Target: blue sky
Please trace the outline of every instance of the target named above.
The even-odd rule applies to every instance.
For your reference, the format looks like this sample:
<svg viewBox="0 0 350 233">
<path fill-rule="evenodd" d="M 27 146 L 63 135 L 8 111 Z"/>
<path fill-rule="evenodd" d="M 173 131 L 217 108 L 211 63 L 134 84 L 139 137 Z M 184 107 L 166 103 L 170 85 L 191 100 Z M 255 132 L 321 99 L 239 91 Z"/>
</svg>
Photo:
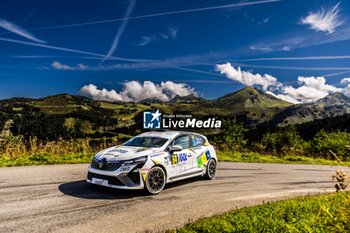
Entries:
<svg viewBox="0 0 350 233">
<path fill-rule="evenodd" d="M 176 95 L 196 94 L 209 99 L 215 98 L 239 89 L 246 85 L 256 86 L 269 93 L 292 102 L 307 102 L 314 101 L 326 94 L 339 91 L 349 95 L 350 59 L 350 32 L 349 21 L 350 1 L 292 0 L 247 0 L 237 1 L 231 0 L 201 1 L 115 0 L 35 1 L 4 0 L 0 9 L 0 99 L 18 96 L 31 97 L 41 97 L 59 93 L 82 94 L 96 99 L 115 100 L 138 100 L 148 97 L 157 97 L 166 100 Z"/>
</svg>

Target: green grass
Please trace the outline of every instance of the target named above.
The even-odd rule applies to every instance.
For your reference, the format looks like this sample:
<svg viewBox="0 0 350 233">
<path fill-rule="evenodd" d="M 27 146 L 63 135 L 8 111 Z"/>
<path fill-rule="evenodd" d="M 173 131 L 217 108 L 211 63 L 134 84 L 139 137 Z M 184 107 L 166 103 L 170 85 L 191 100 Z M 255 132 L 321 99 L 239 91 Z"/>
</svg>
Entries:
<svg viewBox="0 0 350 233">
<path fill-rule="evenodd" d="M 336 160 L 329 160 L 321 158 L 315 158 L 303 156 L 289 155 L 278 157 L 279 156 L 261 154 L 254 152 L 241 152 L 221 151 L 217 151 L 217 154 L 219 161 L 238 162 L 244 162 L 267 163 L 275 163 L 298 164 L 316 164 L 321 165 L 350 166 L 350 162 L 348 161 L 344 162 L 340 162 Z"/>
<path fill-rule="evenodd" d="M 168 232 L 189 233 L 199 232 L 203 233 L 222 232 L 237 232 L 241 233 L 246 232 L 331 232 L 350 232 L 350 192 L 338 193 L 316 196 L 307 196 L 289 200 L 270 203 L 252 207 L 236 210 L 220 215 L 202 219 L 188 224 L 183 228 L 175 230 L 171 230 Z"/>
<path fill-rule="evenodd" d="M 0 157 L 0 167 L 19 166 L 38 165 L 59 164 L 70 164 L 83 163 L 87 163 L 91 161 L 93 155 L 89 154 L 70 154 L 59 156 L 60 155 L 42 154 L 33 154 L 35 155 L 25 156 L 21 156 L 14 158 L 12 158 L 4 156 Z"/>
</svg>

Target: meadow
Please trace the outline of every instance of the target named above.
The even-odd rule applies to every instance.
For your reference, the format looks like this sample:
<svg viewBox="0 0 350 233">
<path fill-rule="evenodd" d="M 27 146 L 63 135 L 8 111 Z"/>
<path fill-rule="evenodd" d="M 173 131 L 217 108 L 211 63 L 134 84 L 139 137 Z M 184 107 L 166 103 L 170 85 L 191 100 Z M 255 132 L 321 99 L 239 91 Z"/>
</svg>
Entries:
<svg viewBox="0 0 350 233">
<path fill-rule="evenodd" d="M 256 206 L 231 211 L 224 214 L 198 220 L 188 224 L 182 228 L 168 231 L 174 233 L 194 233 L 199 232 L 203 233 L 218 232 L 226 233 L 227 232 L 235 233 L 242 232 L 317 232 L 350 232 L 350 192 L 342 192 L 340 193 L 327 194 L 316 196 L 309 196 L 301 197 L 289 200 L 274 202 Z"/>
</svg>

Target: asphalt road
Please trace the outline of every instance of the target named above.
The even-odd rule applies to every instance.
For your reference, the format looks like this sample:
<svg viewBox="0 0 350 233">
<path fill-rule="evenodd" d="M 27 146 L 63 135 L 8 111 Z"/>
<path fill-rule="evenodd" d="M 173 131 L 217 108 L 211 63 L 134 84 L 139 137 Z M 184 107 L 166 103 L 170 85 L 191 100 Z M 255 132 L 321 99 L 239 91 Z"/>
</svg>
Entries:
<svg viewBox="0 0 350 233">
<path fill-rule="evenodd" d="M 181 226 L 189 221 L 241 207 L 253 205 L 264 202 L 288 198 L 293 196 L 320 193 L 334 190 L 334 183 L 330 177 L 338 167 L 309 165 L 255 164 L 251 163 L 222 163 L 219 166 L 216 179 L 209 181 L 197 178 L 171 184 L 161 193 L 155 196 L 145 196 L 142 192 L 115 190 L 99 187 L 95 188 L 89 185 L 84 181 L 87 169 L 87 164 L 0 168 L 0 232 L 134 232 L 157 231 Z M 343 169 L 350 173 L 349 168 Z"/>
</svg>

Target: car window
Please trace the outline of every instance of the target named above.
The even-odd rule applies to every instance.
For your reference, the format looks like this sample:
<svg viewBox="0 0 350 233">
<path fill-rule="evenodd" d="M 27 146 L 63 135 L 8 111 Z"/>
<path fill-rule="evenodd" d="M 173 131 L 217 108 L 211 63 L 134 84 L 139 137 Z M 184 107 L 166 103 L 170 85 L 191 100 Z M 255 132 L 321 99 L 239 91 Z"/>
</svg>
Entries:
<svg viewBox="0 0 350 233">
<path fill-rule="evenodd" d="M 154 137 L 134 137 L 122 145 L 127 146 L 146 147 L 160 147 L 166 143 L 168 139 L 164 138 Z"/>
<path fill-rule="evenodd" d="M 187 135 L 183 135 L 185 136 L 181 136 L 177 138 L 174 140 L 172 145 L 174 146 L 178 145 L 185 149 L 185 148 L 189 148 L 190 146 L 189 136 Z"/>
<path fill-rule="evenodd" d="M 191 136 L 192 140 L 192 146 L 195 147 L 199 147 L 204 145 L 205 141 L 204 141 L 203 137 L 202 137 L 198 135 L 193 135 Z"/>
</svg>

